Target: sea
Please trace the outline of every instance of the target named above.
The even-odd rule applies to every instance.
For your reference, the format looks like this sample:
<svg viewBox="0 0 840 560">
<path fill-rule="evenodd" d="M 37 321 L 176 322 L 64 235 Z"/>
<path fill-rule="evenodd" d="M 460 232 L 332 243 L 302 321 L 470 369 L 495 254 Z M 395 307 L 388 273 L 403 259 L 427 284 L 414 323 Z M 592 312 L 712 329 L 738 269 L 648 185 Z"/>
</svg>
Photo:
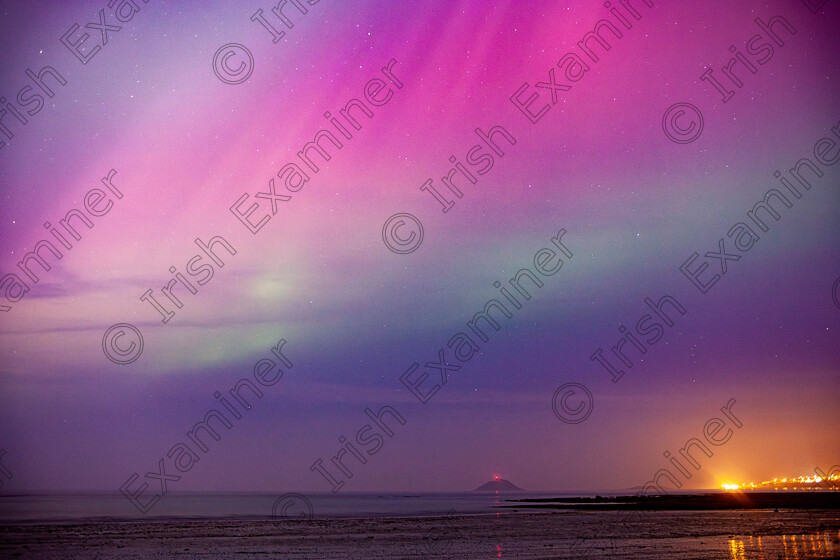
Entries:
<svg viewBox="0 0 840 560">
<path fill-rule="evenodd" d="M 528 498 L 584 497 L 600 495 L 620 495 L 623 493 L 534 492 L 388 493 L 374 493 L 348 492 L 339 494 L 280 492 L 274 494 L 256 493 L 167 493 L 144 514 L 122 495 L 114 493 L 60 493 L 34 492 L 23 494 L 0 494 L 0 523 L 61 523 L 193 519 L 352 518 L 383 517 L 415 517 L 475 514 L 510 513 L 515 511 L 513 500 Z"/>
</svg>

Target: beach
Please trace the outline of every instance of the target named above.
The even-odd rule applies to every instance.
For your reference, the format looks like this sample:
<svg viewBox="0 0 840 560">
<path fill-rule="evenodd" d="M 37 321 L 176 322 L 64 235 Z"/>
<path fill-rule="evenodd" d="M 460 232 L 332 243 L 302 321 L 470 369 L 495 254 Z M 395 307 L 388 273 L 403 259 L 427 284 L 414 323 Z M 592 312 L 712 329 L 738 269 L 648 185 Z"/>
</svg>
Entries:
<svg viewBox="0 0 840 560">
<path fill-rule="evenodd" d="M 840 514 L 837 510 L 789 511 L 756 510 L 648 511 L 641 517 L 620 518 L 617 512 L 566 510 L 449 516 L 321 519 L 285 519 L 181 520 L 51 524 L 7 524 L 0 526 L 0 557 L 43 560 L 161 560 L 168 559 L 193 560 L 340 559 L 344 560 L 391 559 L 512 559 L 523 560 L 574 559 L 632 559 L 787 560 L 813 558 L 840 558 Z"/>
</svg>

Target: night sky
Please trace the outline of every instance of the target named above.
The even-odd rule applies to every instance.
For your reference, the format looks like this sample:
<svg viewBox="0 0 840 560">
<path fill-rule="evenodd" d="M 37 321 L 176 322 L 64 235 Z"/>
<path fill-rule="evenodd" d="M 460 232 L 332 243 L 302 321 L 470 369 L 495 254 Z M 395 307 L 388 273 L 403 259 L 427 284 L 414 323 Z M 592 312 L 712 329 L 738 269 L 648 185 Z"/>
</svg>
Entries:
<svg viewBox="0 0 840 560">
<path fill-rule="evenodd" d="M 806 474 L 840 463 L 840 286 L 840 196 L 837 166 L 840 137 L 839 6 L 814 0 L 623 3 L 533 1 L 300 1 L 307 13 L 285 6 L 291 29 L 271 12 L 271 3 L 135 1 L 139 10 L 124 22 L 103 1 L 0 3 L 0 93 L 5 109 L 0 120 L 0 229 L 0 445 L 6 493 L 33 489 L 113 491 L 165 463 L 170 491 L 329 491 L 338 488 L 310 466 L 321 464 L 345 491 L 467 491 L 498 475 L 528 490 L 620 489 L 643 485 L 694 437 L 706 443 L 683 488 L 716 488 L 723 482 Z M 127 322 L 143 334 L 142 354 L 123 366 L 107 359 L 102 340 L 110 326 Z M 240 84 L 225 83 L 213 72 L 216 49 L 234 42 L 252 53 L 252 74 Z M 383 243 L 383 226 L 394 214 L 410 214 L 423 224 L 423 242 L 411 252 L 392 251 Z M 231 429 L 212 419 L 221 439 L 202 433 L 205 451 L 186 434 L 213 409 L 227 416 Z M 566 383 L 588 388 L 593 406 L 586 419 L 561 420 L 586 393 L 554 397 Z M 703 113 L 700 135 L 697 113 L 676 114 L 676 142 L 663 132 L 663 115 L 676 103 Z M 60 260 L 39 246 L 49 271 L 30 258 L 29 275 L 17 265 L 44 239 L 61 252 Z M 316 171 L 297 154 L 324 129 L 343 146 L 322 138 L 329 162 L 313 148 L 305 152 Z M 622 33 L 598 28 L 612 48 L 580 42 L 603 19 Z M 492 309 L 480 335 L 467 325 L 492 299 L 506 307 Z M 716 437 L 727 441 L 712 446 L 703 434 L 714 417 L 724 422 Z M 395 247 L 410 244 L 411 220 L 401 219 Z M 646 305 L 668 296 L 685 311 L 665 302 L 667 321 Z M 40 77 L 52 97 L 26 74 L 49 67 L 59 74 Z M 746 214 L 772 190 L 770 205 L 753 220 Z M 248 61 L 239 50 L 225 63 L 231 72 Z M 251 18 L 259 9 L 281 39 Z M 131 330 L 109 340 L 126 351 Z M 100 10 L 117 30 L 100 29 Z M 599 351 L 613 370 L 589 358 Z M 369 417 L 384 408 L 383 427 Z"/>
</svg>

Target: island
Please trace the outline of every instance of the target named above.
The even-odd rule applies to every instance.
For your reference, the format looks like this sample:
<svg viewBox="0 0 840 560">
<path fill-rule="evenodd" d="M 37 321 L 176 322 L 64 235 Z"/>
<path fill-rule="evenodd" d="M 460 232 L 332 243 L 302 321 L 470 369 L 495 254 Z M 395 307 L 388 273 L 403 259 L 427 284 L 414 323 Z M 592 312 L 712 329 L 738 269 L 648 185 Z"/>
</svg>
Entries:
<svg viewBox="0 0 840 560">
<path fill-rule="evenodd" d="M 474 490 L 474 492 L 523 492 L 524 490 L 518 487 L 509 481 L 496 476 L 494 479 L 482 485 Z"/>
</svg>

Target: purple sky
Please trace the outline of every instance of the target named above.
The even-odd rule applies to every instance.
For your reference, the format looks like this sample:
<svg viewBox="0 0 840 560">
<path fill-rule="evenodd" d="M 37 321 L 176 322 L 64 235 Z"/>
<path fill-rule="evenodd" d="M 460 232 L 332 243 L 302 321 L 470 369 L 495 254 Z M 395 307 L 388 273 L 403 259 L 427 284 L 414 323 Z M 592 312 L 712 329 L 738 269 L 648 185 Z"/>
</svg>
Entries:
<svg viewBox="0 0 840 560">
<path fill-rule="evenodd" d="M 838 7 L 831 2 L 814 14 L 801 0 L 687 3 L 611 3 L 630 28 L 599 2 L 436 1 L 423 3 L 321 0 L 303 14 L 287 5 L 292 29 L 271 13 L 270 3 L 149 1 L 124 24 L 104 2 L 0 2 L 0 94 L 8 99 L 0 130 L 0 226 L 2 230 L 0 313 L 0 445 L 3 465 L 14 475 L 2 491 L 43 488 L 117 490 L 136 471 L 141 480 L 164 459 L 175 490 L 329 491 L 333 486 L 309 467 L 319 459 L 345 491 L 471 489 L 498 474 L 529 490 L 625 488 L 643 484 L 692 438 L 703 439 L 706 422 L 719 416 L 733 432 L 725 445 L 712 446 L 684 487 L 718 487 L 722 481 L 806 474 L 839 462 L 840 310 L 831 297 L 840 271 L 840 197 L 835 147 L 820 138 L 840 142 Z M 400 379 L 410 365 L 437 361 L 441 347 L 448 362 L 460 366 L 424 405 Z M 383 223 L 396 213 L 411 213 L 424 224 L 423 244 L 410 254 L 395 254 L 382 243 Z M 224 83 L 213 73 L 213 53 L 226 42 L 243 44 L 253 53 L 253 74 L 238 86 Z M 552 396 L 565 383 L 583 383 L 594 396 L 593 413 L 581 424 L 563 423 L 552 410 Z M 143 354 L 126 366 L 110 362 L 103 353 L 103 334 L 118 323 L 130 323 L 143 333 Z M 662 130 L 663 114 L 675 103 L 690 103 L 703 114 L 703 133 L 690 143 L 671 142 Z M 684 307 L 657 337 L 636 324 L 650 311 L 643 301 L 669 295 Z M 276 384 L 254 385 L 254 368 L 281 341 L 292 366 Z M 212 408 L 227 414 L 234 426 L 215 441 L 205 433 L 206 453 L 186 435 Z M 542 282 L 516 310 L 496 289 L 525 267 Z M 81 238 L 67 250 L 46 230 L 88 202 L 92 230 L 72 218 Z M 310 150 L 319 171 L 308 168 L 296 154 L 324 128 L 343 141 L 327 163 Z M 679 269 L 696 251 L 704 284 L 722 269 L 715 253 L 724 237 L 727 272 L 704 295 Z M 264 396 L 239 390 L 252 407 L 237 421 L 216 398 L 246 377 Z M 466 325 L 493 298 L 511 307 L 510 319 L 495 311 L 501 330 L 485 325 L 486 343 Z M 824 176 L 801 170 L 812 186 L 798 199 L 777 180 L 806 157 Z M 746 213 L 771 189 L 782 189 L 792 207 L 774 201 L 780 220 L 761 213 L 766 233 Z M 63 252 L 60 262 L 43 249 L 50 271 L 30 262 L 37 284 L 17 265 L 45 239 Z M 352 110 L 362 130 L 341 116 L 349 140 L 330 124 L 351 99 L 364 100 L 374 117 Z M 602 19 L 618 27 L 621 39 L 599 27 L 612 48 L 577 44 Z M 457 361 L 447 341 L 462 331 L 480 348 L 468 361 Z M 166 455 L 178 443 L 190 444 L 198 460 L 181 473 Z M 564 263 L 554 275 L 535 272 L 534 256 L 545 247 Z M 727 231 L 742 221 L 761 239 L 741 252 Z M 294 161 L 310 178 L 294 193 L 277 172 Z M 363 413 L 388 405 L 406 420 L 387 419 L 391 438 Z M 527 82 L 519 101 L 537 95 L 529 110 L 551 107 L 535 124 L 509 99 Z M 230 209 L 246 194 L 240 213 L 257 203 L 251 222 L 271 218 L 253 235 Z M 643 355 L 626 339 L 627 368 L 613 352 L 626 326 L 646 351 Z M 237 253 L 215 246 L 219 267 L 195 245 L 220 235 Z M 589 356 L 598 349 L 626 374 L 617 382 Z M 474 176 L 454 175 L 459 199 L 440 180 L 452 169 L 451 155 Z M 175 267 L 193 286 L 173 285 L 180 309 L 162 293 Z M 45 75 L 52 99 L 26 75 L 50 66 L 67 82 Z M 494 134 L 501 156 L 475 134 L 501 125 L 516 143 Z M 251 17 L 258 9 L 286 36 L 277 41 Z M 589 71 L 569 81 L 568 52 L 587 63 Z M 454 204 L 446 213 L 423 184 L 429 179 Z M 271 178 L 286 196 L 273 215 L 267 194 Z M 68 42 L 90 35 L 77 57 L 60 39 L 78 23 Z M 707 70 L 734 93 L 728 101 L 702 75 Z M 143 296 L 147 290 L 174 315 L 167 322 Z M 105 45 L 96 26 L 102 8 L 112 30 Z M 441 380 L 438 370 L 429 368 L 423 394 Z M 733 398 L 738 427 L 719 410 Z M 735 55 L 745 57 L 731 68 L 740 88 L 722 70 Z M 768 33 L 755 23 L 780 16 Z M 552 239 L 561 231 L 570 259 Z M 553 68 L 557 90 L 542 86 Z M 683 129 L 693 120 L 687 113 L 675 121 Z M 113 168 L 112 189 L 100 182 Z"/>
</svg>

